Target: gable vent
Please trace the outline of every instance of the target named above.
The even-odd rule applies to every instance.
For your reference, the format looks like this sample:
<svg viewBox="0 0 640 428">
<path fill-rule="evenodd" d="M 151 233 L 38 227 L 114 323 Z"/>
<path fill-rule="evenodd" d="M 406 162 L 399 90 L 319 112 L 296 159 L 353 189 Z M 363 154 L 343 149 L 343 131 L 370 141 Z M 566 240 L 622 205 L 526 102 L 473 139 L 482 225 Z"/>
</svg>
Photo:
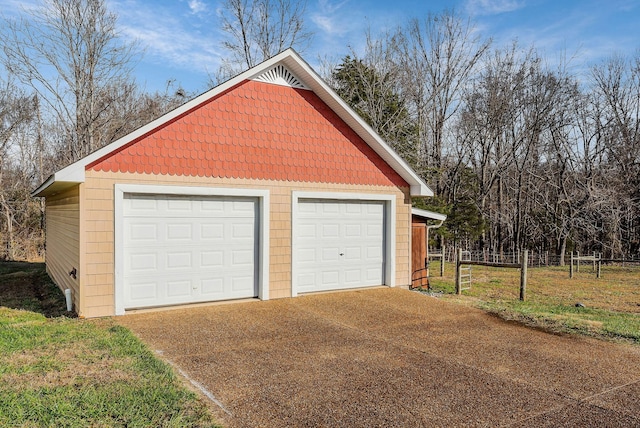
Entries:
<svg viewBox="0 0 640 428">
<path fill-rule="evenodd" d="M 269 69 L 263 73 L 251 79 L 258 81 L 301 89 L 310 89 L 305 85 L 283 65 L 279 64 Z"/>
</svg>

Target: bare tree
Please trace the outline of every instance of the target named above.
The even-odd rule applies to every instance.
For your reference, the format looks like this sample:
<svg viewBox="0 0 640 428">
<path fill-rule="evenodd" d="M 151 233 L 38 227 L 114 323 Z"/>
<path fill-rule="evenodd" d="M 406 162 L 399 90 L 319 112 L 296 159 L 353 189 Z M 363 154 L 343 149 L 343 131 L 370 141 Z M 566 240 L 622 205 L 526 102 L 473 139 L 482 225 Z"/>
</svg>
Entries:
<svg viewBox="0 0 640 428">
<path fill-rule="evenodd" d="M 459 143 L 464 146 L 463 150 L 478 178 L 477 199 L 479 208 L 489 222 L 490 229 L 489 238 L 483 233 L 481 249 L 488 238 L 490 248 L 497 250 L 501 249 L 504 240 L 502 227 L 503 223 L 503 206 L 505 202 L 505 189 L 506 171 L 510 161 L 507 139 L 508 135 L 507 130 L 511 122 L 516 102 L 514 94 L 522 84 L 518 65 L 516 48 L 514 44 L 511 48 L 495 51 L 492 56 L 485 61 L 483 70 L 465 92 L 462 110 L 459 120 Z"/>
<path fill-rule="evenodd" d="M 30 86 L 38 95 L 50 118 L 64 127 L 66 137 L 63 162 L 74 161 L 110 142 L 103 133 L 113 103 L 108 93 L 112 85 L 129 81 L 131 64 L 136 54 L 135 45 L 121 41 L 116 30 L 116 15 L 109 11 L 104 0 L 44 0 L 36 9 L 25 10 L 23 17 L 18 20 L 4 20 L 4 28 L 0 44 L 4 54 L 0 59 L 7 69 L 24 84 Z"/>
<path fill-rule="evenodd" d="M 605 62 L 592 68 L 592 76 L 594 83 L 594 95 L 602 106 L 602 113 L 599 119 L 599 128 L 604 136 L 606 149 L 606 168 L 609 188 L 602 190 L 616 189 L 612 207 L 607 207 L 607 211 L 611 214 L 608 219 L 604 220 L 603 231 L 607 236 L 604 240 L 610 243 L 612 253 L 619 254 L 630 248 L 633 241 L 638 248 L 640 238 L 632 232 L 638 228 L 637 219 L 640 215 L 640 52 L 635 57 L 629 60 L 618 55 L 613 56 Z M 626 243 L 622 241 L 627 234 Z M 619 208 L 613 211 L 613 207 Z M 628 217 L 630 221 L 624 221 Z"/>
<path fill-rule="evenodd" d="M 422 21 L 414 18 L 398 35 L 398 43 L 404 78 L 405 92 L 413 105 L 420 130 L 420 139 L 423 146 L 424 166 L 431 169 L 439 170 L 442 166 L 442 160 L 446 128 L 447 124 L 460 106 L 461 91 L 475 71 L 477 66 L 489 48 L 491 40 L 483 40 L 477 35 L 471 22 L 460 17 L 453 11 L 446 11 L 437 15 L 429 15 Z M 439 193 L 441 185 L 437 184 L 436 189 Z"/>
<path fill-rule="evenodd" d="M 29 198 L 28 190 L 33 181 L 29 181 L 27 164 L 30 159 L 25 159 L 26 152 L 22 149 L 28 149 L 22 142 L 20 137 L 25 131 L 35 116 L 32 98 L 19 89 L 9 81 L 5 82 L 0 79 L 0 220 L 0 258 L 16 259 L 17 253 L 17 233 L 24 225 L 25 203 Z"/>
<path fill-rule="evenodd" d="M 304 17 L 306 9 L 306 0 L 301 1 L 289 0 L 224 0 L 220 13 L 223 31 L 228 35 L 223 42 L 224 48 L 230 53 L 230 57 L 224 63 L 219 73 L 219 78 L 227 78 L 259 63 L 290 47 L 294 47 L 302 51 L 313 35 L 305 28 Z"/>
<path fill-rule="evenodd" d="M 551 70 L 543 66 L 541 59 L 533 49 L 521 53 L 515 43 L 509 48 L 497 51 L 484 63 L 484 69 L 465 96 L 459 127 L 465 131 L 461 140 L 465 144 L 470 164 L 478 176 L 478 205 L 489 221 L 489 247 L 500 252 L 505 249 L 505 244 L 512 250 L 522 249 L 536 232 L 534 225 L 537 192 L 532 191 L 540 179 L 539 171 L 541 165 L 548 162 L 548 156 L 543 145 L 557 129 L 562 129 L 569 119 L 566 111 L 576 89 L 572 80 L 568 78 L 562 68 Z"/>
<path fill-rule="evenodd" d="M 393 39 L 386 34 L 376 40 L 367 32 L 367 41 L 364 53 L 360 57 L 353 49 L 351 55 L 345 57 L 340 64 L 335 67 L 329 81 L 338 94 L 393 148 L 410 164 L 415 166 L 417 158 L 417 127 L 406 106 L 405 100 L 401 96 L 401 87 L 398 82 L 400 71 L 394 57 L 396 49 Z"/>
</svg>

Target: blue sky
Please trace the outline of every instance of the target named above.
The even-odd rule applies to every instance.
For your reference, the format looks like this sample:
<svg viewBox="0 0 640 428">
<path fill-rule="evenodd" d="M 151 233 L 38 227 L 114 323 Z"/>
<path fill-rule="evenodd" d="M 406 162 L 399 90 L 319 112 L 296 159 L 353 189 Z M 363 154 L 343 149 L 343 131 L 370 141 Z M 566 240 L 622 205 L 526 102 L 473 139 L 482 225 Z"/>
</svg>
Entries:
<svg viewBox="0 0 640 428">
<path fill-rule="evenodd" d="M 634 55 L 640 47 L 640 0 L 348 0 L 308 0 L 305 22 L 315 35 L 312 42 L 301 54 L 313 66 L 318 66 L 320 57 L 340 58 L 352 48 L 358 51 L 364 43 L 364 34 L 369 27 L 374 31 L 395 28 L 413 17 L 420 18 L 452 8 L 473 20 L 480 35 L 494 40 L 494 47 L 506 45 L 516 38 L 522 47 L 534 46 L 552 63 L 566 56 L 577 72 L 615 53 Z M 137 40 L 146 52 L 135 68 L 137 80 L 150 91 L 163 89 L 167 81 L 173 79 L 189 91 L 201 92 L 205 88 L 208 74 L 216 71 L 226 52 L 221 48 L 218 12 L 220 0 L 107 0 L 109 5 L 119 16 L 120 32 L 124 37 Z M 4 15 L 12 16 L 22 7 L 31 5 L 36 0 L 0 0 L 0 7 Z"/>
</svg>

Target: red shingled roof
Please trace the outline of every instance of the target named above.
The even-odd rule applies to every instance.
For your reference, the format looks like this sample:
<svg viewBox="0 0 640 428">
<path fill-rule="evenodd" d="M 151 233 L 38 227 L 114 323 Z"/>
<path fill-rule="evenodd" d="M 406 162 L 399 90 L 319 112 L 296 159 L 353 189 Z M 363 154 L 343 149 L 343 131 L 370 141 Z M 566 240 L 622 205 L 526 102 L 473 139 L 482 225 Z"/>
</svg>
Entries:
<svg viewBox="0 0 640 428">
<path fill-rule="evenodd" d="M 135 141 L 86 166 L 96 171 L 131 172 L 153 174 L 260 179 L 353 184 L 409 186 L 406 182 L 322 101 L 312 91 L 247 80 Z"/>
</svg>

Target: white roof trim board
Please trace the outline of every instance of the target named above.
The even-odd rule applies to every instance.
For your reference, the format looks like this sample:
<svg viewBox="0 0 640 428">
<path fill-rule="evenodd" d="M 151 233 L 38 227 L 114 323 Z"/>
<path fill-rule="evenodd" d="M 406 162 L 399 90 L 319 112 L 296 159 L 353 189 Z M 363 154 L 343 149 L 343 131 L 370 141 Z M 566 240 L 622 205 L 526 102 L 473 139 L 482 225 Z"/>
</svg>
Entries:
<svg viewBox="0 0 640 428">
<path fill-rule="evenodd" d="M 433 192 L 399 155 L 393 151 L 371 127 L 348 106 L 292 48 L 287 50 L 208 91 L 144 126 L 77 161 L 53 174 L 32 193 L 33 196 L 44 196 L 85 181 L 85 170 L 87 166 L 141 137 L 179 116 L 184 114 L 240 83 L 252 79 L 311 90 L 324 102 L 349 126 L 410 185 L 411 196 L 433 196 Z"/>
<path fill-rule="evenodd" d="M 426 210 L 419 209 L 415 208 L 412 208 L 411 213 L 416 216 L 427 219 L 442 221 L 446 220 L 447 216 L 447 215 L 442 214 Z"/>
</svg>

